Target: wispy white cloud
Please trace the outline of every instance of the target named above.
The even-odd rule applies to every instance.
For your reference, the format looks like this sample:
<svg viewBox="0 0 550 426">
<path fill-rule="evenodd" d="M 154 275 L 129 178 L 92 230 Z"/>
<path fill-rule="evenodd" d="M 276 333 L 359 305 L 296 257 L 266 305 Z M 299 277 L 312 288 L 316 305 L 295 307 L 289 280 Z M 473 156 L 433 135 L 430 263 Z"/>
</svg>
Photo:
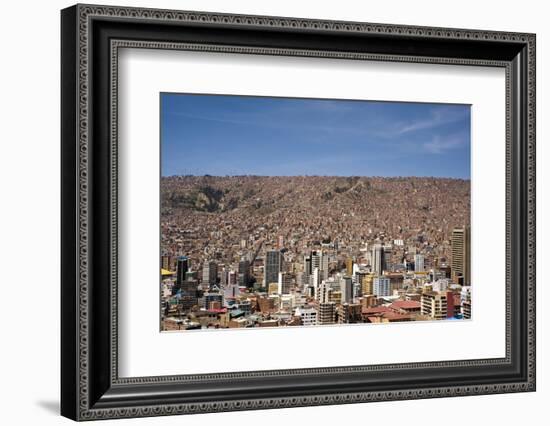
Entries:
<svg viewBox="0 0 550 426">
<path fill-rule="evenodd" d="M 413 121 L 399 123 L 394 130 L 396 134 L 400 135 L 421 130 L 427 130 L 454 123 L 464 119 L 469 112 L 466 110 L 456 110 L 449 108 L 443 109 L 440 108 L 432 110 L 429 118 Z"/>
<path fill-rule="evenodd" d="M 424 120 L 420 121 L 417 121 L 410 124 L 403 124 L 397 129 L 396 133 L 400 135 L 411 132 L 428 129 L 434 128 L 442 124 L 437 120 Z"/>
<path fill-rule="evenodd" d="M 425 152 L 432 154 L 441 154 L 446 152 L 450 150 L 456 149 L 462 147 L 466 145 L 468 141 L 464 138 L 459 136 L 455 136 L 444 138 L 438 137 L 440 136 L 436 136 L 429 142 L 425 142 L 422 146 Z"/>
</svg>

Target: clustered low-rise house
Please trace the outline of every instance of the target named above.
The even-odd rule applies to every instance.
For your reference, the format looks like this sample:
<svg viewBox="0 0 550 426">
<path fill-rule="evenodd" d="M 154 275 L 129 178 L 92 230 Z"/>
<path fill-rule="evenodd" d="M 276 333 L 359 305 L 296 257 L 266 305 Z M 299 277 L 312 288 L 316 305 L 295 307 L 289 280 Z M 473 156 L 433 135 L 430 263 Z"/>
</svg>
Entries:
<svg viewBox="0 0 550 426">
<path fill-rule="evenodd" d="M 459 246 L 455 251 L 460 254 L 460 259 L 453 262 L 433 256 L 434 250 L 408 252 L 406 248 L 407 240 L 389 243 L 375 242 L 357 247 L 338 241 L 323 240 L 315 243 L 313 249 L 305 248 L 297 252 L 280 246 L 289 238 L 277 238 L 274 245 L 264 240 L 250 251 L 245 251 L 233 264 L 225 264 L 209 258 L 196 265 L 189 256 L 163 255 L 161 261 L 162 329 L 166 331 L 180 330 L 331 325 L 423 321 L 471 318 L 471 287 L 463 284 L 470 278 L 464 275 L 465 267 L 459 262 L 470 257 L 463 252 L 468 240 L 459 238 L 468 232 L 453 232 L 452 240 Z M 248 247 L 246 240 L 241 240 L 238 247 Z"/>
</svg>

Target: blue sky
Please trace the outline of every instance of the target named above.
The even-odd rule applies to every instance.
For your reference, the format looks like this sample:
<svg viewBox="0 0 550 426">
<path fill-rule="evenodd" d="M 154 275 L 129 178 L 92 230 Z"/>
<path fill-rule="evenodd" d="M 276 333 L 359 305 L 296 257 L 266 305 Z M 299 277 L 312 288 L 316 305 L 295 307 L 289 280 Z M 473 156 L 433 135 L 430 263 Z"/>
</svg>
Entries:
<svg viewBox="0 0 550 426">
<path fill-rule="evenodd" d="M 344 176 L 424 176 L 470 178 L 470 105 L 282 98 L 212 95 L 198 95 L 161 93 L 161 174 L 165 176 L 176 175 L 253 175 L 276 176 L 311 175 Z"/>
</svg>

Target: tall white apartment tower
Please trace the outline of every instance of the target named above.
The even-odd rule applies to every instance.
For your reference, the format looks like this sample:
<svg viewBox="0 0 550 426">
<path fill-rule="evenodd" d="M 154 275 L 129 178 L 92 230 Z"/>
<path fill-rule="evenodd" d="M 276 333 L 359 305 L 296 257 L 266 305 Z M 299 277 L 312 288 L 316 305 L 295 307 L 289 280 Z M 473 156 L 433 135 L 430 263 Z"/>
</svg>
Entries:
<svg viewBox="0 0 550 426">
<path fill-rule="evenodd" d="M 352 278 L 348 276 L 345 276 L 341 278 L 340 282 L 341 298 L 341 302 L 344 303 L 352 303 L 353 299 L 353 285 Z"/>
<path fill-rule="evenodd" d="M 424 272 L 425 269 L 424 264 L 424 256 L 420 254 L 416 254 L 414 257 L 415 267 L 415 272 Z"/>
</svg>

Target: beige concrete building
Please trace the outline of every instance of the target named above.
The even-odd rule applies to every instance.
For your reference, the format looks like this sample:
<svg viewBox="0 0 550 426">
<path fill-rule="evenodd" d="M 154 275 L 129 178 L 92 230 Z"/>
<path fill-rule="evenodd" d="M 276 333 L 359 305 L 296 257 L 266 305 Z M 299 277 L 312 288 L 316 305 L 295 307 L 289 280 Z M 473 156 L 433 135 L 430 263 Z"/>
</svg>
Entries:
<svg viewBox="0 0 550 426">
<path fill-rule="evenodd" d="M 319 303 L 319 307 L 318 312 L 317 321 L 319 325 L 335 324 L 336 310 L 336 304 L 333 302 L 327 302 L 323 303 Z"/>
<path fill-rule="evenodd" d="M 421 314 L 430 317 L 431 319 L 440 320 L 447 318 L 447 297 L 445 293 L 439 293 L 431 291 L 424 293 L 421 298 Z"/>
</svg>

